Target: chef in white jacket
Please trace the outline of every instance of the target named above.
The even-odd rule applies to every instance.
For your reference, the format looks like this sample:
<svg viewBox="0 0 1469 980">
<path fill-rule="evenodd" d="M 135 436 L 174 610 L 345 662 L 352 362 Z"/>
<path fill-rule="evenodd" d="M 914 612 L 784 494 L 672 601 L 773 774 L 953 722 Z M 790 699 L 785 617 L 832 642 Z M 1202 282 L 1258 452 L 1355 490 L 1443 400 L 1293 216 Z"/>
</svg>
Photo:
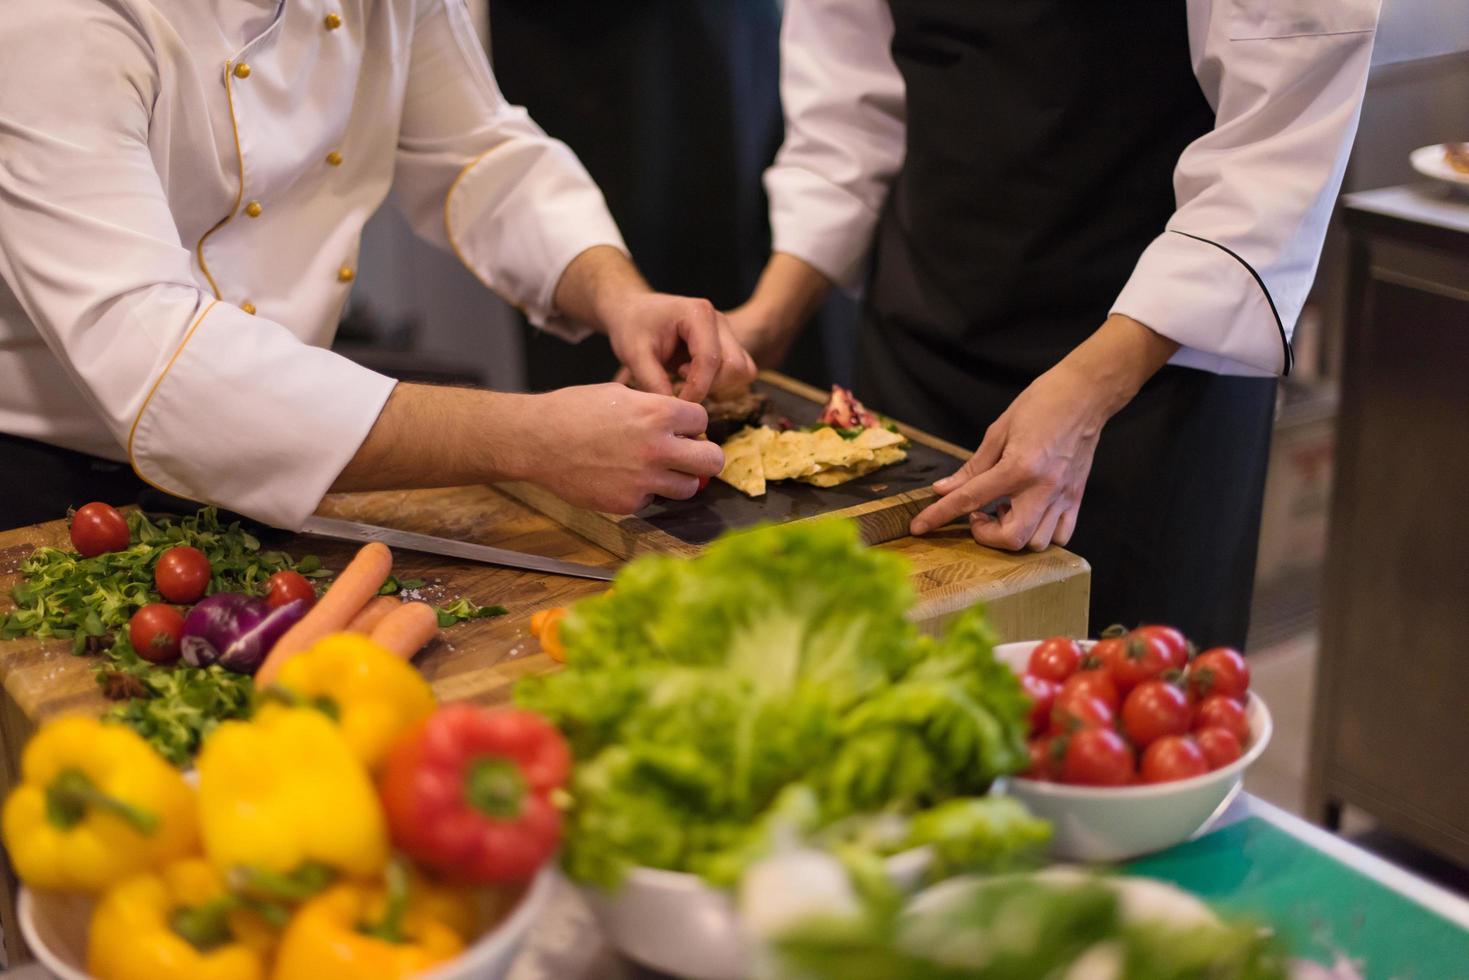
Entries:
<svg viewBox="0 0 1469 980">
<path fill-rule="evenodd" d="M 572 154 L 501 97 L 462 0 L 48 0 L 8 4 L 0 21 L 0 401 L 1 523 L 14 523 L 47 484 L 47 449 L 71 461 L 123 460 L 149 485 L 285 527 L 298 526 L 328 491 L 527 479 L 585 506 L 631 512 L 654 494 L 685 498 L 722 464 L 719 448 L 694 439 L 705 427 L 700 392 L 753 374 L 752 364 L 707 302 L 652 293 L 636 272 L 598 191 Z M 420 235 L 455 253 L 485 283 L 542 325 L 570 337 L 603 330 L 645 392 L 608 384 L 531 396 L 399 384 L 327 351 L 354 278 L 361 227 L 389 193 Z M 670 397 L 668 369 L 688 369 L 687 402 Z"/>
<path fill-rule="evenodd" d="M 912 521 L 919 535 L 965 517 L 979 542 L 1008 550 L 1068 543 L 1093 566 L 1092 623 L 1167 621 L 1188 629 L 1201 643 L 1244 642 L 1277 375 L 1290 368 L 1289 338 L 1308 292 L 1357 124 L 1380 3 L 1367 0 L 787 0 L 782 45 L 786 142 L 768 177 L 774 254 L 751 300 L 731 317 L 757 361 L 774 365 L 830 285 L 865 289 L 857 393 L 880 409 L 979 451 L 957 473 L 936 483 L 941 499 Z"/>
</svg>

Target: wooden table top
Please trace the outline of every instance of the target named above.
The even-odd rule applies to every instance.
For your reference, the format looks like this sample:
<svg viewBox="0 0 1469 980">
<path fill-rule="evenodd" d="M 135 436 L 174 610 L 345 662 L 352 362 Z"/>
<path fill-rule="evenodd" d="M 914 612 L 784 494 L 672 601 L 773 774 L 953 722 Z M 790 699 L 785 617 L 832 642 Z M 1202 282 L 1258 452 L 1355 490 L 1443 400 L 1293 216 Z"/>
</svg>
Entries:
<svg viewBox="0 0 1469 980">
<path fill-rule="evenodd" d="M 530 614 L 603 590 L 605 583 L 511 570 L 406 552 L 395 553 L 395 575 L 430 580 L 424 594 L 431 601 L 467 596 L 478 603 L 505 605 L 508 616 L 456 625 L 415 661 L 443 700 L 472 699 L 490 703 L 505 701 L 516 678 L 555 667 L 529 635 Z M 931 628 L 978 601 L 988 602 L 996 625 L 1010 639 L 1060 632 L 1084 635 L 1090 571 L 1083 560 L 1057 548 L 1041 554 L 1008 555 L 979 547 L 961 527 L 923 539 L 907 538 L 882 546 L 905 556 L 912 563 L 919 604 L 914 617 Z M 617 566 L 617 558 L 490 487 L 466 487 L 437 490 L 338 495 L 328 498 L 320 513 L 598 565 Z M 107 706 L 92 677 L 92 659 L 73 655 L 71 640 L 0 640 L 0 677 L 7 707 L 32 723 L 62 712 L 103 710 Z M 0 612 L 13 608 L 8 592 L 18 578 L 17 566 L 34 546 L 68 546 L 64 520 L 0 533 Z M 318 554 L 329 568 L 340 569 L 354 549 L 353 545 L 300 536 L 282 535 L 266 542 L 296 556 Z"/>
</svg>

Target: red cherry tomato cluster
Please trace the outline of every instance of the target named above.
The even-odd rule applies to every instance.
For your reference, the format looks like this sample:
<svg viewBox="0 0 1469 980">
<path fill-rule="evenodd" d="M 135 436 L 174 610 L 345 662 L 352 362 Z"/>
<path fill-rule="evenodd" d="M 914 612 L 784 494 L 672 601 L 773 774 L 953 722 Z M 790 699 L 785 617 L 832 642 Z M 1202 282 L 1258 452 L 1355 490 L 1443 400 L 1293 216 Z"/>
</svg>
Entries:
<svg viewBox="0 0 1469 980">
<path fill-rule="evenodd" d="M 154 570 L 155 585 L 160 595 L 170 603 L 187 606 L 203 599 L 214 572 L 206 555 L 194 547 L 181 545 L 170 548 L 159 557 Z M 153 603 L 141 607 L 129 620 L 129 639 L 139 656 L 154 663 L 171 663 L 179 657 L 184 614 L 172 604 Z M 70 537 L 73 545 L 82 556 L 90 558 L 131 547 L 131 535 L 125 518 L 117 509 L 103 502 L 94 502 L 77 509 L 72 518 Z M 267 581 L 267 605 L 272 608 L 300 599 L 315 603 L 317 593 L 310 581 L 296 571 L 283 570 L 273 574 Z"/>
<path fill-rule="evenodd" d="M 1249 669 L 1239 652 L 1222 646 L 1197 654 L 1180 630 L 1164 626 L 1142 626 L 1129 632 L 1114 627 L 1087 652 L 1077 641 L 1064 637 L 1048 638 L 1033 649 L 1020 683 L 1030 702 L 1030 765 L 1025 777 L 1083 785 L 1116 786 L 1191 778 L 1230 764 L 1242 756 L 1250 735 L 1245 709 L 1249 686 Z"/>
</svg>

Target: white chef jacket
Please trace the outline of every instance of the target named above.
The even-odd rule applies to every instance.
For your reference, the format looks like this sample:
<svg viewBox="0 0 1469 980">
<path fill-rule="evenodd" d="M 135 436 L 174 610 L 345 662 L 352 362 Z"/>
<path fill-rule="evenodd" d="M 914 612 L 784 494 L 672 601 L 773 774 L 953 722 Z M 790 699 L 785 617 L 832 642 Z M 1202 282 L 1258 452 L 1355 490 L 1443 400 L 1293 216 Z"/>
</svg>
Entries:
<svg viewBox="0 0 1469 980">
<path fill-rule="evenodd" d="M 1288 339 L 1306 299 L 1357 125 L 1381 0 L 1186 0 L 1192 63 L 1201 88 L 1216 114 L 1216 126 L 1185 149 L 1174 172 L 1176 210 L 1163 233 L 1146 248 L 1112 310 L 1132 317 L 1183 346 L 1172 362 L 1223 374 L 1270 375 L 1289 370 Z M 892 179 L 903 163 L 905 127 L 904 83 L 889 51 L 895 30 L 887 0 L 787 0 L 782 37 L 782 90 L 787 138 L 765 181 L 771 204 L 773 249 L 799 257 L 845 288 L 857 288 L 865 276 L 875 229 Z"/>
<path fill-rule="evenodd" d="M 351 285 L 362 226 L 389 192 L 420 235 L 454 252 L 489 286 L 525 310 L 534 322 L 555 325 L 552 292 L 574 256 L 594 245 L 624 246 L 599 192 L 573 154 L 501 97 L 462 0 L 26 0 L 5 5 L 0 42 L 0 430 L 131 463 L 142 479 L 175 494 L 222 505 L 275 525 L 298 528 L 357 450 L 395 383 L 327 351 Z"/>
</svg>

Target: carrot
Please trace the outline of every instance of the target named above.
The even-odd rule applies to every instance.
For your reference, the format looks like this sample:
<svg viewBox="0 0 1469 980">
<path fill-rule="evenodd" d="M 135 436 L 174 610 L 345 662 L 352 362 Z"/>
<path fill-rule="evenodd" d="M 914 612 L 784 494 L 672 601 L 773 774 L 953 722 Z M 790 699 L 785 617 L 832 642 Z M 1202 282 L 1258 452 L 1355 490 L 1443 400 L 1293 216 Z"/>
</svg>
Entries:
<svg viewBox="0 0 1469 980">
<path fill-rule="evenodd" d="M 267 656 L 256 675 L 256 685 L 263 687 L 271 682 L 285 663 L 296 655 L 309 649 L 323 637 L 346 629 L 351 621 L 379 591 L 391 572 L 392 558 L 390 550 L 379 542 L 371 542 L 361 549 L 308 613 L 282 636 Z"/>
<path fill-rule="evenodd" d="M 386 616 L 402 606 L 402 601 L 392 596 L 377 596 L 370 600 L 346 625 L 346 631 L 368 635 Z"/>
<path fill-rule="evenodd" d="M 384 618 L 369 634 L 374 642 L 408 661 L 438 634 L 438 615 L 431 605 L 421 602 L 410 602 L 402 605 Z"/>
<path fill-rule="evenodd" d="M 530 623 L 531 632 L 538 639 L 543 651 L 554 660 L 563 664 L 566 659 L 565 649 L 559 637 L 559 624 L 567 612 L 565 606 L 537 611 L 532 616 Z"/>
</svg>

